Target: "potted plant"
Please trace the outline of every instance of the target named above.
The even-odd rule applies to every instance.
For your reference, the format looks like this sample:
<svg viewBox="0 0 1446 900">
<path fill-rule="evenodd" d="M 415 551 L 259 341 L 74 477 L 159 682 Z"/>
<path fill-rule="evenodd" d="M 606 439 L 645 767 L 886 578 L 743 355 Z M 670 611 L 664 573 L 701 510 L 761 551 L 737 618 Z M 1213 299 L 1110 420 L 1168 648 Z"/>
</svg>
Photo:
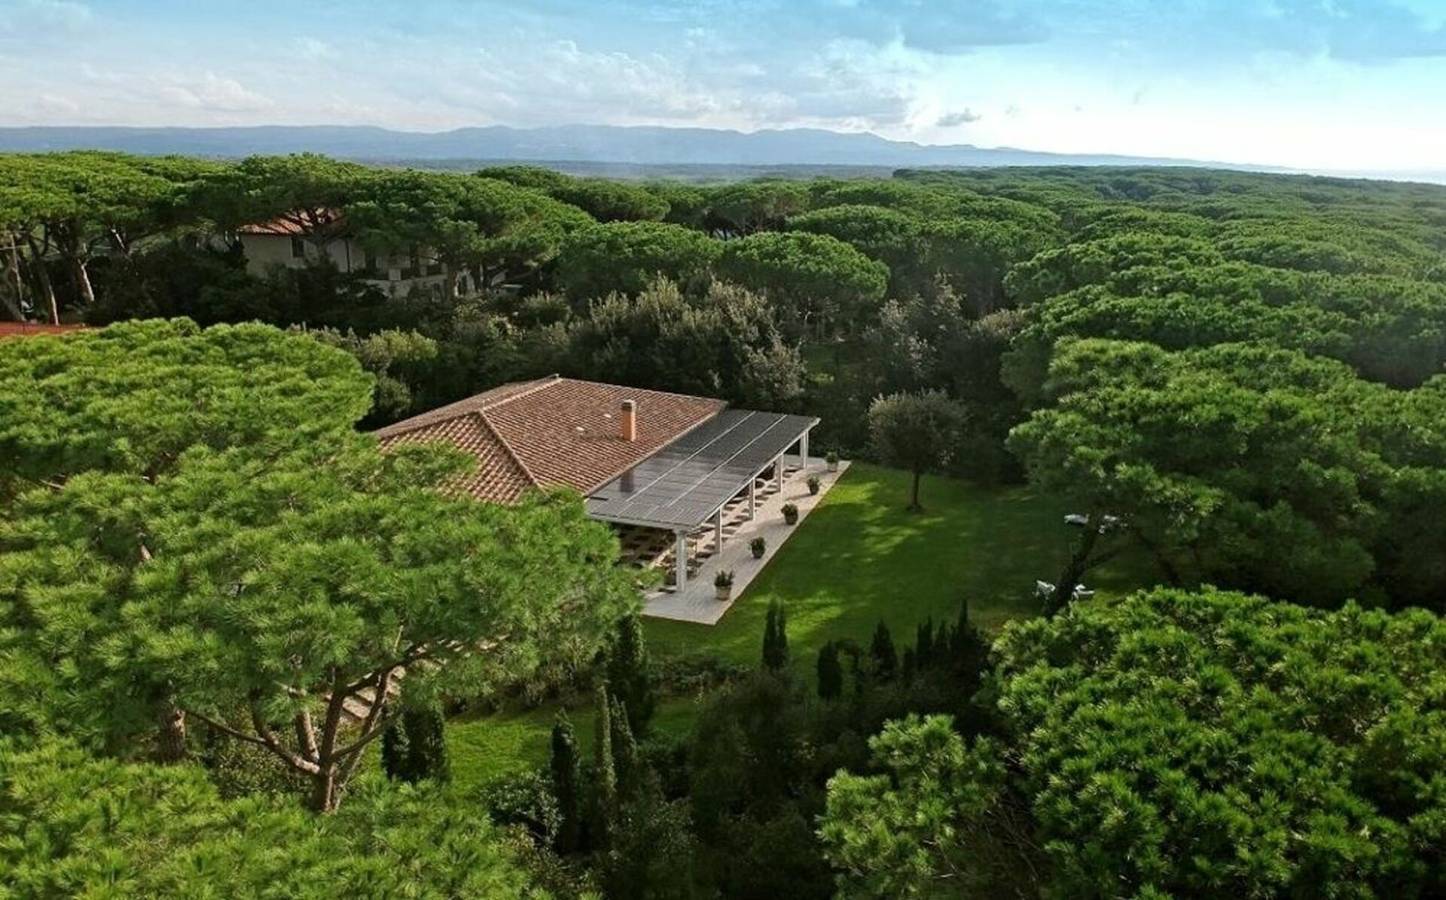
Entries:
<svg viewBox="0 0 1446 900">
<path fill-rule="evenodd" d="M 728 602 L 731 598 L 731 590 L 734 579 L 734 575 L 732 570 L 719 570 L 715 576 L 715 583 L 716 597 L 719 602 Z"/>
<path fill-rule="evenodd" d="M 749 545 L 754 559 L 760 559 L 765 555 L 767 544 L 765 538 L 761 536 L 752 538 Z"/>
<path fill-rule="evenodd" d="M 810 475 L 807 479 L 807 486 L 811 495 L 816 495 L 820 492 L 821 483 L 820 478 L 816 475 Z"/>
<path fill-rule="evenodd" d="M 797 524 L 799 513 L 797 506 L 792 503 L 787 503 L 782 506 L 782 511 L 785 521 L 789 525 Z"/>
<path fill-rule="evenodd" d="M 839 457 L 837 453 L 833 451 L 829 451 L 825 458 L 828 472 L 837 472 L 839 463 Z"/>
</svg>

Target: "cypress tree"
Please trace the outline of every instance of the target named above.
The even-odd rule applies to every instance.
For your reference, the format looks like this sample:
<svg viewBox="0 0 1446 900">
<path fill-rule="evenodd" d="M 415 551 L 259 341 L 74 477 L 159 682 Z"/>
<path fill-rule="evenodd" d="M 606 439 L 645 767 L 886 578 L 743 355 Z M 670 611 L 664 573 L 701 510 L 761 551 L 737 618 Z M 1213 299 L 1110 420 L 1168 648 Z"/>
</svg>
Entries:
<svg viewBox="0 0 1446 900">
<path fill-rule="evenodd" d="M 427 779 L 443 782 L 450 780 L 450 766 L 445 740 L 445 722 L 439 705 L 432 703 L 424 706 L 404 710 L 401 717 L 406 736 L 407 750 L 410 761 L 409 766 L 413 781 Z"/>
<path fill-rule="evenodd" d="M 959 617 L 951 641 L 952 665 L 961 683 L 961 689 L 968 695 L 975 693 L 981 685 L 984 673 L 988 666 L 989 644 L 970 620 L 967 600 L 962 602 Z"/>
<path fill-rule="evenodd" d="M 416 780 L 411 769 L 411 758 L 408 746 L 407 737 L 399 716 L 388 725 L 382 736 L 381 758 L 384 772 L 390 780 L 411 783 Z"/>
<path fill-rule="evenodd" d="M 763 650 L 763 663 L 769 669 L 776 672 L 785 669 L 788 664 L 789 653 L 786 630 L 786 616 L 785 609 L 779 601 L 775 600 L 770 603 L 766 619 Z"/>
<path fill-rule="evenodd" d="M 408 783 L 429 779 L 446 782 L 450 776 L 450 767 L 445 742 L 445 723 L 439 707 L 434 704 L 406 708 L 383 732 L 381 750 L 383 769 L 389 778 Z"/>
<path fill-rule="evenodd" d="M 656 700 L 640 616 L 632 615 L 620 620 L 617 633 L 608 654 L 606 669 L 610 693 L 619 699 L 627 711 L 629 727 L 634 735 L 643 735 L 655 709 Z"/>
<path fill-rule="evenodd" d="M 935 637 L 932 616 L 918 626 L 914 651 L 914 659 L 917 670 L 921 671 L 933 668 L 936 659 L 935 650 Z M 947 623 L 942 623 L 940 632 L 947 632 Z"/>
<path fill-rule="evenodd" d="M 560 820 L 554 846 L 558 853 L 567 854 L 580 849 L 581 834 L 580 763 L 575 732 L 565 713 L 560 711 L 552 729 L 550 766 L 553 790 L 558 804 Z"/>
<path fill-rule="evenodd" d="M 592 839 L 595 848 L 606 848 L 609 844 L 617 807 L 617 779 L 612 752 L 610 710 L 606 685 L 600 682 L 595 689 L 595 742 L 594 751 Z"/>
<path fill-rule="evenodd" d="M 916 661 L 917 657 L 915 649 L 911 647 L 906 647 L 903 653 L 902 657 L 901 680 L 906 684 L 912 683 L 917 670 L 916 665 Z"/>
<path fill-rule="evenodd" d="M 639 748 L 629 723 L 628 711 L 625 703 L 614 695 L 610 700 L 610 711 L 609 720 L 611 729 L 610 740 L 617 781 L 621 791 L 626 794 L 633 784 L 638 773 Z"/>
<path fill-rule="evenodd" d="M 841 695 L 843 687 L 843 671 L 840 663 L 838 645 L 831 640 L 820 649 L 817 662 L 817 671 L 818 695 L 825 700 L 835 699 Z"/>
<path fill-rule="evenodd" d="M 879 680 L 884 681 L 893 679 L 898 667 L 898 656 L 889 629 L 884 622 L 880 621 L 873 635 L 870 651 L 874 664 L 874 671 Z"/>
</svg>

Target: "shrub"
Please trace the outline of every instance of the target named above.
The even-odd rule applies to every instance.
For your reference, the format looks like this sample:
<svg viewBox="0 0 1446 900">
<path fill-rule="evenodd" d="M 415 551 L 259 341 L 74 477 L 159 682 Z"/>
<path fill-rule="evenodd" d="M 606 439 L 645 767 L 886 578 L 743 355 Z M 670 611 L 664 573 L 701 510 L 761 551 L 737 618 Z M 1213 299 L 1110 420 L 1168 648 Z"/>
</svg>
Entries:
<svg viewBox="0 0 1446 900">
<path fill-rule="evenodd" d="M 481 803 L 494 823 L 503 826 L 522 827 L 539 845 L 550 846 L 556 837 L 562 824 L 562 814 L 550 780 L 535 771 L 521 771 L 500 776 L 487 784 L 481 791 Z"/>
<path fill-rule="evenodd" d="M 799 514 L 797 506 L 792 503 L 785 503 L 782 508 L 782 513 L 787 524 L 791 525 L 796 524 Z"/>
<path fill-rule="evenodd" d="M 755 559 L 760 559 L 764 556 L 767 547 L 767 543 L 764 537 L 760 536 L 753 538 L 750 542 L 750 548 L 752 555 Z"/>
<path fill-rule="evenodd" d="M 826 454 L 825 459 L 826 463 L 831 470 L 837 467 L 840 460 L 837 452 L 833 451 L 830 451 Z"/>
<path fill-rule="evenodd" d="M 727 660 L 715 654 L 699 652 L 675 657 L 664 657 L 660 665 L 657 678 L 661 691 L 670 694 L 696 694 L 709 691 L 737 680 L 751 672 L 750 668 Z"/>
<path fill-rule="evenodd" d="M 734 581 L 734 574 L 732 570 L 720 570 L 715 576 L 714 583 L 717 588 L 731 588 Z"/>
<path fill-rule="evenodd" d="M 820 492 L 821 483 L 820 478 L 816 475 L 812 475 L 807 478 L 807 485 L 811 495 L 816 495 Z"/>
</svg>

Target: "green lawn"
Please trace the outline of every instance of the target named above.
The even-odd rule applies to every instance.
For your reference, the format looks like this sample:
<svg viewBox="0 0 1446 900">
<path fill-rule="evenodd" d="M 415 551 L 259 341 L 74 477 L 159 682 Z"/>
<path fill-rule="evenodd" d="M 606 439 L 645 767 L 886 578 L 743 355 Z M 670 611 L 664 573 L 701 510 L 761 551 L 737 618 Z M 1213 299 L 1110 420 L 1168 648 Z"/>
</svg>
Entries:
<svg viewBox="0 0 1446 900">
<path fill-rule="evenodd" d="M 975 623 L 992 631 L 1011 618 L 1030 615 L 1039 609 L 1032 592 L 1035 579 L 1053 581 L 1063 566 L 1077 532 L 1062 521 L 1069 508 L 1028 488 L 983 488 L 955 479 L 925 476 L 921 493 L 924 512 L 907 512 L 909 474 L 866 464 L 854 464 L 715 627 L 645 618 L 650 650 L 657 655 L 707 649 L 748 665 L 758 660 L 766 608 L 776 598 L 787 606 L 790 649 L 799 668 L 810 668 L 818 647 L 830 640 L 848 637 L 865 642 L 882 618 L 899 641 L 927 617 L 952 618 L 966 597 Z M 1134 559 L 1090 573 L 1086 583 L 1105 592 L 1127 590 L 1147 580 L 1140 560 Z"/>
<path fill-rule="evenodd" d="M 551 729 L 557 714 L 557 706 L 547 706 L 533 710 L 482 717 L 453 719 L 448 723 L 447 738 L 454 788 L 469 791 L 500 775 L 546 763 L 549 753 Z M 690 729 L 697 710 L 697 701 L 691 698 L 670 698 L 659 703 L 650 725 L 653 731 L 663 734 L 685 734 Z M 582 753 L 590 759 L 594 728 L 593 710 L 590 706 L 568 710 Z"/>
<path fill-rule="evenodd" d="M 651 654 L 660 655 L 708 651 L 751 666 L 759 659 L 763 621 L 770 600 L 779 599 L 787 606 L 790 647 L 798 673 L 811 678 L 817 649 L 828 640 L 850 638 L 866 642 L 880 619 L 888 623 L 898 644 L 911 639 L 917 623 L 932 615 L 936 621 L 956 616 L 961 600 L 968 597 L 974 622 L 991 631 L 1010 619 L 1035 614 L 1039 605 L 1032 592 L 1035 579 L 1052 581 L 1062 568 L 1077 533 L 1062 521 L 1069 508 L 1028 488 L 984 488 L 951 478 L 925 477 L 922 490 L 923 513 L 907 512 L 909 474 L 866 464 L 853 464 L 716 626 L 644 619 Z M 455 781 L 463 790 L 509 770 L 544 763 L 556 708 L 450 721 L 448 735 Z M 1088 585 L 1105 593 L 1126 591 L 1153 580 L 1142 559 L 1127 555 L 1086 577 Z M 695 699 L 675 699 L 661 704 L 653 726 L 663 732 L 686 733 L 698 710 Z M 583 748 L 591 746 L 592 712 L 586 708 L 570 712 Z"/>
</svg>

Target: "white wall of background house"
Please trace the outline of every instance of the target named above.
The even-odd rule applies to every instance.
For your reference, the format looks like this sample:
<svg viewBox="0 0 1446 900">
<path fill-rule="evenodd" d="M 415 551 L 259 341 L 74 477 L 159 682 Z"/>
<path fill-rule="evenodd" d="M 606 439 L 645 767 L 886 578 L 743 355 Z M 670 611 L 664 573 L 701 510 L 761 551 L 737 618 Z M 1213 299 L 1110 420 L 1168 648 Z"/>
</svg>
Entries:
<svg viewBox="0 0 1446 900">
<path fill-rule="evenodd" d="M 444 288 L 444 276 L 441 264 L 431 262 L 424 254 L 416 259 L 400 254 L 370 254 L 357 242 L 349 238 L 338 238 L 327 243 L 323 250 L 316 243 L 293 235 L 244 232 L 238 235 L 250 274 L 260 277 L 277 268 L 300 268 L 321 258 L 324 253 L 341 272 L 368 275 L 365 280 L 393 297 L 405 297 L 420 290 L 440 298 Z M 464 271 L 459 277 L 458 294 L 465 295 L 473 292 L 472 277 Z"/>
</svg>

